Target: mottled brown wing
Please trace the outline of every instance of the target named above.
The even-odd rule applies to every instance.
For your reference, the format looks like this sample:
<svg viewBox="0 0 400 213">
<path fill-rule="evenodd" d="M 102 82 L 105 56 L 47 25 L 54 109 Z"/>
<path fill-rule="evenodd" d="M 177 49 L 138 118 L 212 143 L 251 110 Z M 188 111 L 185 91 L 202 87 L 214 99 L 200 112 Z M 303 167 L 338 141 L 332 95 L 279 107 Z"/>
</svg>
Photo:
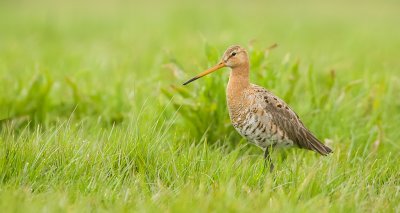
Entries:
<svg viewBox="0 0 400 213">
<path fill-rule="evenodd" d="M 267 90 L 259 86 L 254 85 L 255 94 L 257 94 L 261 106 L 265 111 L 271 115 L 272 122 L 280 128 L 287 136 L 291 140 L 298 146 L 306 149 L 315 151 L 323 155 L 329 154 L 332 150 L 328 147 L 323 144 L 308 130 L 300 120 L 297 114 L 282 100 L 277 97 Z"/>
</svg>

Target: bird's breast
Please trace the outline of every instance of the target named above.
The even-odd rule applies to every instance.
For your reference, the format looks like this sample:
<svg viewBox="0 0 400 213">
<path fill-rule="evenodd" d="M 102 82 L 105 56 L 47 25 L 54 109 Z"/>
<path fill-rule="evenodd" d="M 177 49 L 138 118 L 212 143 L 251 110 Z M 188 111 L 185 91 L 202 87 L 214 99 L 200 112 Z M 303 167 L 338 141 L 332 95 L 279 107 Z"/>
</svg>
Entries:
<svg viewBox="0 0 400 213">
<path fill-rule="evenodd" d="M 227 103 L 230 119 L 234 126 L 239 124 L 245 120 L 249 113 L 250 107 L 252 102 L 251 97 L 244 92 L 246 91 L 240 92 L 235 92 L 237 93 L 228 90 L 227 93 Z"/>
<path fill-rule="evenodd" d="M 227 102 L 229 114 L 232 124 L 239 134 L 246 138 L 250 142 L 262 148 L 266 148 L 267 146 L 274 145 L 290 146 L 294 143 L 289 140 L 287 136 L 283 130 L 279 128 L 279 126 L 274 123 L 272 118 L 272 114 L 262 108 L 255 96 L 250 93 L 245 93 L 235 96 L 231 96 L 227 95 Z"/>
</svg>

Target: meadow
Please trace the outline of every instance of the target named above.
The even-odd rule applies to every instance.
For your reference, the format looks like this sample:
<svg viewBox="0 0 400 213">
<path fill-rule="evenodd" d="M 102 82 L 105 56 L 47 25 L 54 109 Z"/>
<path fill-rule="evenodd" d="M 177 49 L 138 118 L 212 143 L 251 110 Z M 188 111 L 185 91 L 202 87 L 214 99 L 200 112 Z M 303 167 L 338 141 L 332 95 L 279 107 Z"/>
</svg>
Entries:
<svg viewBox="0 0 400 213">
<path fill-rule="evenodd" d="M 91 212 L 95 211 L 140 212 L 400 212 L 400 54 L 400 2 L 392 0 L 376 1 L 344 1 L 326 2 L 311 0 L 302 2 L 280 1 L 152 1 L 21 1 L 0 1 L 0 209 L 4 212 Z M 262 151 L 246 142 L 231 126 L 226 106 L 225 89 L 229 74 L 226 68 L 183 87 L 183 82 L 218 61 L 227 47 L 237 43 L 248 49 L 251 61 L 251 81 L 268 89 L 286 101 L 299 115 L 312 132 L 335 151 L 325 158 L 312 152 L 298 149 L 277 150 L 272 154 L 276 169 L 271 173 L 265 171 Z M 275 42 L 278 47 L 268 49 Z"/>
</svg>

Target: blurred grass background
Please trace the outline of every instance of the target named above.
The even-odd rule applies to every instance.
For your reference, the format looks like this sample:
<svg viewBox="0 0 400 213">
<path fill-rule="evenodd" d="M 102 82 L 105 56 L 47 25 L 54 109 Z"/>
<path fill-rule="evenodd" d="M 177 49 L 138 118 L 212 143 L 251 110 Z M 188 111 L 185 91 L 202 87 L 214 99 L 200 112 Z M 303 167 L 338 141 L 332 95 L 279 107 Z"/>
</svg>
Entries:
<svg viewBox="0 0 400 213">
<path fill-rule="evenodd" d="M 269 211 L 399 211 L 399 171 L 398 166 L 400 106 L 400 53 L 400 2 L 391 0 L 379 1 L 250 1 L 210 1 L 192 2 L 176 1 L 0 1 L 0 208 L 10 211 L 90 211 L 97 210 L 186 211 L 195 209 L 201 211 L 219 210 L 240 211 L 260 210 Z M 274 155 L 278 169 L 272 174 L 263 173 L 262 151 L 247 144 L 231 127 L 225 104 L 225 87 L 228 75 L 227 69 L 185 87 L 181 83 L 219 60 L 224 50 L 234 43 L 248 48 L 251 59 L 252 81 L 267 88 L 286 100 L 316 135 L 334 148 L 334 154 L 326 159 L 302 150 L 280 151 Z M 270 51 L 265 48 L 276 42 L 279 47 Z M 281 152 L 289 152 L 285 160 Z"/>
</svg>

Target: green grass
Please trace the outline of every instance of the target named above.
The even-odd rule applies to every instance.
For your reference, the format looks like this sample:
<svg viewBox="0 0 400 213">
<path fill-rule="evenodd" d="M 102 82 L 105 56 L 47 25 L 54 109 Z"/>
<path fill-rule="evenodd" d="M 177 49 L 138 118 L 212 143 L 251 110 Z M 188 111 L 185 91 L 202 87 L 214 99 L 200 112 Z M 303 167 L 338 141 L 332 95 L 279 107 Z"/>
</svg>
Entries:
<svg viewBox="0 0 400 213">
<path fill-rule="evenodd" d="M 382 1 L 341 1 L 323 4 L 319 1 L 306 1 L 301 4 L 285 1 L 264 3 L 239 1 L 163 2 L 142 3 L 91 1 L 76 3 L 45 1 L 3 1 L 0 5 L 0 210 L 11 212 L 39 211 L 86 212 L 94 211 L 241 212 L 400 212 L 400 130 L 400 53 L 399 2 L 386 0 Z M 228 77 L 228 68 L 183 87 L 184 81 L 218 61 L 225 49 L 232 44 L 240 44 L 248 49 L 251 58 L 252 82 L 264 86 L 288 102 L 311 130 L 335 151 L 332 155 L 323 158 L 309 151 L 293 149 L 274 151 L 275 170 L 270 174 L 263 169 L 262 151 L 250 145 L 236 133 L 230 124 L 225 101 L 225 88 Z M 278 42 L 278 48 L 266 52 L 267 46 Z"/>
</svg>

